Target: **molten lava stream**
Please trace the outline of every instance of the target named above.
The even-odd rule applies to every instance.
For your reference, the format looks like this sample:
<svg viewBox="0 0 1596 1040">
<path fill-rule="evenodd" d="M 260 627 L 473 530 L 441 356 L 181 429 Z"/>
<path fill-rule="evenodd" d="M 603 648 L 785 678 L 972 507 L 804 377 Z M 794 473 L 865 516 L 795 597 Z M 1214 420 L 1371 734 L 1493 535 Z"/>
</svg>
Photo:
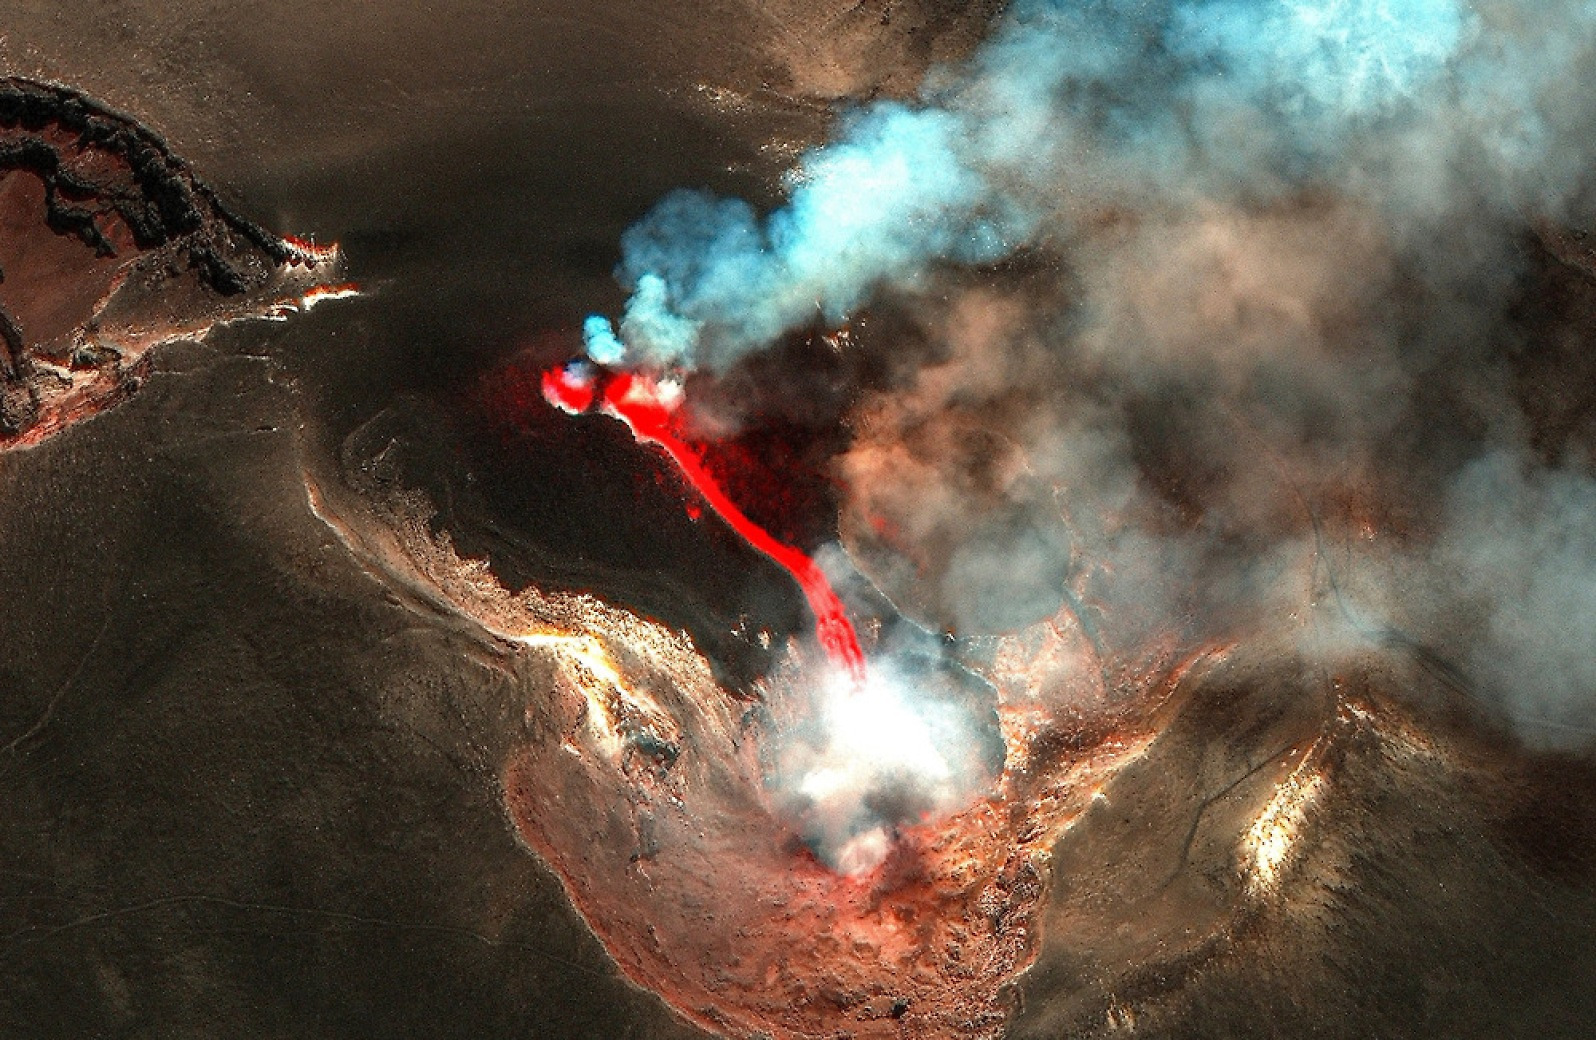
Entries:
<svg viewBox="0 0 1596 1040">
<path fill-rule="evenodd" d="M 723 491 L 696 451 L 672 430 L 672 404 L 653 379 L 630 373 L 620 373 L 611 378 L 603 391 L 601 410 L 625 422 L 638 443 L 654 444 L 662 448 L 709 507 L 751 545 L 786 570 L 799 585 L 816 620 L 818 640 L 830 660 L 857 686 L 865 681 L 865 659 L 855 630 L 841 601 L 820 568 L 805 552 L 781 543 L 749 518 Z M 591 408 L 597 394 L 592 378 L 559 367 L 544 374 L 543 393 L 550 404 L 575 415 Z"/>
</svg>

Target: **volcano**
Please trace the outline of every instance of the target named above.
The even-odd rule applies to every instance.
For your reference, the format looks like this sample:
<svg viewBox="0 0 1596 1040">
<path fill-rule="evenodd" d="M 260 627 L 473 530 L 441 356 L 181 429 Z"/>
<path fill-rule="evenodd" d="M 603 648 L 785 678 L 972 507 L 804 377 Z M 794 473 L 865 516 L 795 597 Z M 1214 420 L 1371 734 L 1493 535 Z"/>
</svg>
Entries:
<svg viewBox="0 0 1596 1040">
<path fill-rule="evenodd" d="M 657 445 L 671 458 L 695 493 L 746 542 L 787 571 L 802 591 L 816 622 L 817 638 L 831 661 L 855 686 L 865 681 L 865 661 L 854 627 L 841 600 L 819 566 L 801 550 L 780 543 L 745 514 L 721 488 L 692 447 L 673 428 L 674 393 L 655 381 L 624 373 L 605 383 L 600 406 L 604 412 L 622 420 L 640 443 Z M 544 394 L 551 405 L 575 414 L 588 410 L 595 398 L 590 376 L 581 375 L 568 366 L 549 370 L 543 377 Z"/>
<path fill-rule="evenodd" d="M 1596 771 L 1591 767 L 1596 265 L 1591 259 L 1593 19 L 1585 2 L 1087 3 L 801 2 L 238 6 L 130 1 L 110 20 L 25 1 L 6 13 L 0 88 L 0 427 L 0 964 L 0 1033 L 28 1036 L 853 1037 L 1587 1037 L 1596 961 Z"/>
</svg>

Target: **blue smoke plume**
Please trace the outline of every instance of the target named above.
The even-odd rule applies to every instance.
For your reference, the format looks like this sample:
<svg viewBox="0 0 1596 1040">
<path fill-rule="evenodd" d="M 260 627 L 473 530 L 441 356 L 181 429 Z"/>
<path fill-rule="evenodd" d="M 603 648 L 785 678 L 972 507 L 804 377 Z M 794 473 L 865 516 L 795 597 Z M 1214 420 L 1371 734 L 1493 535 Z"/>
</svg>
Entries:
<svg viewBox="0 0 1596 1040">
<path fill-rule="evenodd" d="M 1316 123 L 1333 132 L 1341 120 L 1386 113 L 1442 72 L 1476 21 L 1456 0 L 1331 0 L 1267 3 L 1244 0 L 1210 0 L 1186 5 L 1175 12 L 1171 45 L 1181 52 L 1225 69 L 1246 91 L 1294 117 L 1302 126 Z"/>
<path fill-rule="evenodd" d="M 763 217 L 745 202 L 693 190 L 670 195 L 625 235 L 619 277 L 632 294 L 618 325 L 594 315 L 585 326 L 588 355 L 608 365 L 722 367 L 811 321 L 840 322 L 883 284 L 912 285 L 936 265 L 991 263 L 1046 234 L 1066 238 L 1077 215 L 1108 206 L 1159 208 L 1205 199 L 1246 202 L 1328 183 L 1396 211 L 1440 215 L 1456 203 L 1554 207 L 1585 155 L 1553 155 L 1583 113 L 1558 109 L 1554 86 L 1590 44 L 1596 4 L 1588 0 L 1464 2 L 1454 0 L 1019 0 L 989 42 L 965 67 L 933 74 L 915 104 L 880 102 L 844 115 L 833 142 L 806 153 L 787 177 L 788 204 Z"/>
</svg>

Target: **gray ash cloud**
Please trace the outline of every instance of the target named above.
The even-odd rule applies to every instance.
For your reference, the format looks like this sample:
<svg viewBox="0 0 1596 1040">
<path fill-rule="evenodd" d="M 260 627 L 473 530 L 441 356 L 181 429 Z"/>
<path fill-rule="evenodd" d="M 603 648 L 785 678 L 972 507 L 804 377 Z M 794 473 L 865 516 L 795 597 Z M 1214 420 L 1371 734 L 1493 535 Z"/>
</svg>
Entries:
<svg viewBox="0 0 1596 1040">
<path fill-rule="evenodd" d="M 1506 705 L 1526 736 L 1556 725 L 1566 745 L 1587 742 L 1592 722 L 1588 616 L 1575 608 L 1591 586 L 1580 531 L 1591 527 L 1588 429 L 1547 433 L 1525 378 L 1549 338 L 1588 343 L 1592 326 L 1535 312 L 1550 283 L 1565 295 L 1590 297 L 1592 281 L 1548 249 L 1548 228 L 1583 228 L 1592 218 L 1596 5 L 1414 0 L 1303 5 L 1243 0 L 1173 0 L 1136 4 L 1018 2 L 967 64 L 933 72 L 915 101 L 872 103 L 844 114 L 834 140 L 799 159 L 775 212 L 695 192 L 672 195 L 625 237 L 621 279 L 634 293 L 619 321 L 590 320 L 589 352 L 610 364 L 731 371 L 796 328 L 860 318 L 854 350 L 909 357 L 899 378 L 865 392 L 850 419 L 855 439 L 840 461 L 843 537 L 862 568 L 912 616 L 962 636 L 1010 632 L 1068 610 L 1109 656 L 1128 656 L 1162 632 L 1194 645 L 1288 624 L 1309 625 L 1320 650 L 1341 653 L 1384 631 L 1457 662 L 1479 706 Z M 1577 381 L 1547 390 L 1577 416 L 1593 389 Z"/>
</svg>

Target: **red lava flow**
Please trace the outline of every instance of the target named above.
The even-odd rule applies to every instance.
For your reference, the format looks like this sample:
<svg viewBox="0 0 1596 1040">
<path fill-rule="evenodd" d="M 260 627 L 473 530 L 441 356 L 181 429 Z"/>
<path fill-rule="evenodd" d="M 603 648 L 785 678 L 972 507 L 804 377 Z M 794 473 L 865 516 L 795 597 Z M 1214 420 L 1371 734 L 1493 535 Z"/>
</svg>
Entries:
<svg viewBox="0 0 1596 1040">
<path fill-rule="evenodd" d="M 713 511 L 751 545 L 787 571 L 799 585 L 816 620 L 817 638 L 827 657 L 857 685 L 865 680 L 865 661 L 857 636 L 844 606 L 819 566 L 804 552 L 780 542 L 753 521 L 725 494 L 695 449 L 676 433 L 673 422 L 675 401 L 657 381 L 645 375 L 624 372 L 612 375 L 603 386 L 600 410 L 624 422 L 640 443 L 657 445 L 671 458 L 687 481 Z M 597 377 L 560 366 L 543 374 L 543 393 L 551 405 L 576 415 L 590 410 L 599 394 Z"/>
<path fill-rule="evenodd" d="M 644 376 L 627 377 L 580 365 L 538 376 L 545 399 L 569 414 L 600 410 L 627 423 L 638 442 L 664 448 L 710 507 L 807 585 L 817 613 L 833 619 L 826 649 L 793 641 L 783 664 L 765 677 L 760 711 L 724 690 L 690 637 L 584 593 L 510 592 L 496 581 L 485 561 L 466 559 L 434 535 L 424 506 L 389 487 L 358 483 L 379 507 L 378 542 L 367 542 L 361 527 L 335 528 L 348 544 L 399 579 L 520 651 L 505 660 L 511 674 L 526 681 L 523 728 L 500 773 L 506 808 L 522 841 L 547 864 L 621 973 L 701 1029 L 736 1040 L 998 1040 L 1018 1003 L 1014 985 L 1039 953 L 1051 849 L 1115 772 L 1149 747 L 1188 665 L 1174 650 L 1152 663 L 1141 696 L 1125 697 L 1110 689 L 1099 653 L 1066 613 L 1003 643 L 983 675 L 994 687 L 1007 764 L 990 792 L 949 817 L 899 827 L 886 859 L 868 874 L 839 874 L 823 864 L 784 820 L 766 788 L 771 742 L 792 729 L 812 701 L 813 668 L 864 663 L 842 607 L 812 561 L 748 520 L 710 476 L 705 458 L 683 438 L 678 387 Z"/>
</svg>

